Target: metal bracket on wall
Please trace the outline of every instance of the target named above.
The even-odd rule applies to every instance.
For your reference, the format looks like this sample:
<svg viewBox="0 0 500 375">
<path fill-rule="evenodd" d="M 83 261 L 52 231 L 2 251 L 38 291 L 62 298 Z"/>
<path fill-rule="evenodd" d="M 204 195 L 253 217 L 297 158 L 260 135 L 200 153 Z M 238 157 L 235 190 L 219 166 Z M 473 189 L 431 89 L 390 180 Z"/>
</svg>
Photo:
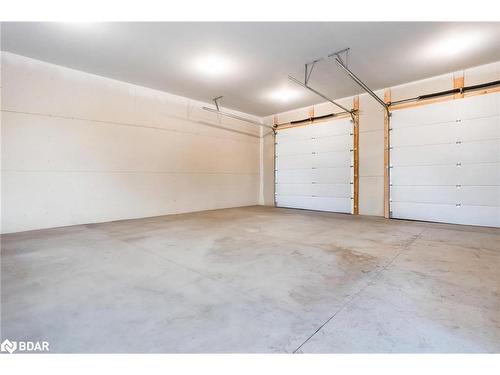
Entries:
<svg viewBox="0 0 500 375">
<path fill-rule="evenodd" d="M 216 107 L 217 111 L 220 111 L 219 105 L 218 101 L 222 99 L 223 97 L 224 96 L 219 96 L 214 98 L 213 97 L 213 101 Z"/>
<path fill-rule="evenodd" d="M 275 131 L 275 127 L 273 126 L 258 122 L 232 113 L 220 111 L 219 102 L 222 98 L 222 96 L 219 96 L 212 99 L 215 104 L 216 108 L 216 109 L 206 107 L 202 107 L 203 110 L 218 114 L 227 117 L 252 124 L 264 127 L 270 128 L 274 131 Z"/>
</svg>

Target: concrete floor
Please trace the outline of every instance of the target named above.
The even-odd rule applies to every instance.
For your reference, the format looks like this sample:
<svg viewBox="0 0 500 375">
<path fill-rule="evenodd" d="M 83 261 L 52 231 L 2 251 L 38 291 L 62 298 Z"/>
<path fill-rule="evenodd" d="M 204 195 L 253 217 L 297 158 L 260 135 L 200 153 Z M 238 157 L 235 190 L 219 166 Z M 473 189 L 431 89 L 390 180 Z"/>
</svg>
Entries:
<svg viewBox="0 0 500 375">
<path fill-rule="evenodd" d="M 98 224 L 85 225 L 4 235 L 2 239 L 2 322 L 2 337 L 17 340 L 49 340 L 52 352 L 474 352 L 500 352 L 500 230 L 484 228 L 389 220 L 378 218 L 261 207 L 248 207 Z"/>
</svg>

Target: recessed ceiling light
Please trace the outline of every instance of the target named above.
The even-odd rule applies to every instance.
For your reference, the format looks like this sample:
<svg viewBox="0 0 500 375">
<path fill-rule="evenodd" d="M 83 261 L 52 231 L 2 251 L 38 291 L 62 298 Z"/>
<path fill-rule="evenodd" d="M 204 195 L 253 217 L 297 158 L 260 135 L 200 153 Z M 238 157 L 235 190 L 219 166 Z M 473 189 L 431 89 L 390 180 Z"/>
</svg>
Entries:
<svg viewBox="0 0 500 375">
<path fill-rule="evenodd" d="M 78 21 L 74 21 L 72 22 L 63 22 L 61 23 L 65 26 L 69 26 L 77 29 L 82 28 L 82 29 L 85 28 L 93 27 L 98 23 L 94 22 Z"/>
<path fill-rule="evenodd" d="M 301 93 L 298 91 L 294 89 L 287 88 L 283 88 L 271 92 L 270 94 L 269 92 L 268 98 L 272 100 L 285 103 L 288 102 L 292 101 L 300 97 Z"/>
<path fill-rule="evenodd" d="M 72 21 L 74 22 L 63 22 L 55 23 L 60 29 L 64 29 L 64 32 L 69 32 L 75 35 L 82 34 L 80 35 L 85 35 L 89 33 L 100 32 L 104 31 L 103 30 L 107 23 L 96 22 Z"/>
<path fill-rule="evenodd" d="M 231 73 L 235 71 L 235 64 L 229 59 L 221 55 L 217 54 L 208 54 L 197 58 L 194 61 L 193 66 L 196 71 L 201 74 L 207 77 L 219 77 L 224 76 Z"/>
<path fill-rule="evenodd" d="M 442 59 L 455 58 L 461 55 L 474 53 L 486 45 L 489 41 L 488 35 L 482 32 L 476 30 L 474 31 L 458 31 L 450 32 L 440 37 L 436 37 L 430 42 L 424 45 L 422 49 L 419 50 L 419 55 L 426 58 L 437 58 Z"/>
</svg>

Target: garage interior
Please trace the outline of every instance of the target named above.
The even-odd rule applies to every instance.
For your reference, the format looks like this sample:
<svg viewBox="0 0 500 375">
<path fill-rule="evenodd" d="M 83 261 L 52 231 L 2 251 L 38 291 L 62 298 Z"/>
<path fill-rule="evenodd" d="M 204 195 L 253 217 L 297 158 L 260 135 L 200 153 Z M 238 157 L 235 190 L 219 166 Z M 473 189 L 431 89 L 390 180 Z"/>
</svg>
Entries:
<svg viewBox="0 0 500 375">
<path fill-rule="evenodd" d="M 72 353 L 500 353 L 500 23 L 390 22 L 177 23 L 157 22 L 71 24 L 67 23 L 5 22 L 1 23 L 1 339 L 49 341 L 51 352 Z"/>
</svg>

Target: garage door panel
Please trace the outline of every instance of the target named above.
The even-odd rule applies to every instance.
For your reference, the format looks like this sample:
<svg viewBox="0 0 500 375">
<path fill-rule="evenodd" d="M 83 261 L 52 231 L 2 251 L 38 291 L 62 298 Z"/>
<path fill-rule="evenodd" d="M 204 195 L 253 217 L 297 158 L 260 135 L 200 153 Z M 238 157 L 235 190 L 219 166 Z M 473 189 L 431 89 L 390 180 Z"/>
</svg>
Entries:
<svg viewBox="0 0 500 375">
<path fill-rule="evenodd" d="M 473 186 L 463 186 L 457 190 L 459 191 L 459 197 L 457 202 L 467 206 L 495 206 L 500 207 L 500 188 L 496 186 L 480 186 L 477 185 Z"/>
<path fill-rule="evenodd" d="M 460 215 L 458 215 L 456 223 L 461 224 L 475 225 L 486 226 L 493 226 L 500 227 L 500 207 L 484 206 L 474 206 L 462 206 L 459 208 L 460 212 Z"/>
<path fill-rule="evenodd" d="M 392 202 L 417 202 L 424 203 L 447 204 L 454 205 L 460 201 L 461 194 L 459 189 L 455 186 L 391 186 L 391 198 Z"/>
<path fill-rule="evenodd" d="M 395 111 L 391 120 L 391 160 L 390 179 L 391 209 L 392 217 L 472 225 L 500 226 L 500 93 L 455 100 L 450 102 L 418 107 L 409 110 Z M 446 124 L 440 123 L 445 116 L 442 111 L 449 111 L 448 118 L 455 117 L 455 123 Z M 444 143 L 437 145 L 428 145 L 432 141 Z M 408 146 L 413 142 L 415 146 Z M 411 122 L 413 127 L 408 127 Z"/>
<path fill-rule="evenodd" d="M 307 168 L 305 169 L 321 168 L 344 167 L 350 163 L 351 157 L 349 154 L 344 152 L 345 153 L 329 153 L 315 154 L 297 155 L 281 156 L 276 158 L 276 170 L 287 169 L 298 169 Z"/>
<path fill-rule="evenodd" d="M 310 154 L 315 151 L 315 145 L 312 139 L 306 140 L 278 141 L 279 146 L 276 153 L 277 156 L 295 155 Z"/>
<path fill-rule="evenodd" d="M 350 197 L 351 191 L 351 184 L 310 184 L 280 184 L 276 186 L 276 194 L 283 196 L 315 196 L 332 197 L 343 198 Z"/>
<path fill-rule="evenodd" d="M 352 176 L 353 172 L 352 161 L 353 154 L 351 150 L 353 143 L 352 124 L 348 118 L 324 123 L 278 131 L 276 139 L 276 157 L 275 161 L 276 187 L 276 204 L 281 207 L 286 207 L 339 212 L 351 212 L 352 208 Z"/>
<path fill-rule="evenodd" d="M 496 116 L 500 115 L 499 103 L 500 103 L 498 94 L 491 94 L 487 95 L 482 95 L 466 98 L 456 101 L 459 105 L 457 107 L 457 118 L 461 119 L 462 121 L 468 119 L 485 117 Z"/>
<path fill-rule="evenodd" d="M 459 223 L 463 220 L 461 220 L 459 208 L 454 205 L 442 204 L 431 204 L 407 202 L 394 202 L 391 206 L 392 211 L 397 213 L 397 218 L 415 220 L 429 221 L 451 223 Z"/>
<path fill-rule="evenodd" d="M 496 140 L 491 141 L 471 142 L 461 144 L 458 148 L 456 158 L 457 162 L 466 163 L 491 163 L 500 162 L 500 141 Z"/>
<path fill-rule="evenodd" d="M 289 141 L 306 140 L 311 139 L 312 136 L 310 131 L 305 127 L 295 127 L 297 128 L 292 128 L 280 130 L 277 134 L 277 139 L 284 141 Z"/>
<path fill-rule="evenodd" d="M 286 196 L 277 196 L 276 200 L 277 206 L 282 207 L 317 210 L 320 211 L 329 211 L 347 213 L 351 213 L 351 198 L 342 198 L 320 197 L 308 197 Z"/>
<path fill-rule="evenodd" d="M 316 151 L 318 152 L 343 151 L 348 151 L 352 148 L 351 143 L 352 136 L 348 134 L 344 135 L 327 137 L 326 138 L 314 139 Z"/>
<path fill-rule="evenodd" d="M 417 166 L 415 167 L 395 167 L 391 169 L 391 182 L 393 186 L 408 185 L 414 186 L 445 185 L 451 185 L 455 186 L 459 180 L 457 168 L 456 166 Z"/>
<path fill-rule="evenodd" d="M 432 205 L 409 203 L 395 203 L 394 208 L 400 213 L 398 217 L 404 219 L 418 220 L 458 224 L 489 226 L 500 226 L 500 207 L 474 206 L 438 205 Z"/>
<path fill-rule="evenodd" d="M 391 165 L 395 166 L 416 165 L 425 165 L 456 164 L 457 159 L 456 155 L 458 146 L 455 144 L 437 145 L 433 145 L 414 147 L 400 147 L 396 144 L 391 151 Z"/>
<path fill-rule="evenodd" d="M 309 183 L 313 182 L 318 183 L 343 183 L 350 182 L 351 174 L 351 168 L 347 167 L 341 168 L 308 169 L 292 169 L 276 170 L 276 179 L 277 183 Z"/>
<path fill-rule="evenodd" d="M 455 122 L 457 118 L 457 104 L 454 100 L 449 102 L 434 104 L 402 110 L 394 111 L 392 114 L 392 119 L 393 123 L 397 123 L 398 128 L 403 128 L 417 125 L 417 126 L 450 122 Z M 421 108 L 425 108 L 424 112 Z"/>
<path fill-rule="evenodd" d="M 493 117 L 488 117 L 465 120 L 463 120 L 461 124 L 457 126 L 458 132 L 458 138 L 464 142 L 482 140 L 495 138 L 500 140 L 500 121 L 499 116 L 491 116 Z"/>
<path fill-rule="evenodd" d="M 307 154 L 303 155 L 290 155 L 278 156 L 276 159 L 276 170 L 288 169 L 311 168 L 311 164 L 312 165 L 316 164 L 314 162 L 316 158 L 314 154 Z"/>
<path fill-rule="evenodd" d="M 282 170 L 276 170 L 276 181 L 278 184 L 283 183 L 309 183 L 313 182 L 312 169 L 286 169 Z"/>
<path fill-rule="evenodd" d="M 352 146 L 349 142 L 350 136 L 342 136 L 338 137 L 334 136 L 319 140 L 317 139 L 286 142 L 281 142 L 278 147 L 279 151 L 275 154 L 278 156 L 299 155 L 317 153 L 344 152 L 349 152 Z"/>
<path fill-rule="evenodd" d="M 458 176 L 458 180 L 460 184 L 465 185 L 500 185 L 500 164 L 496 163 L 490 164 L 476 164 L 464 165 L 456 169 L 459 171 Z"/>
<path fill-rule="evenodd" d="M 407 166 L 401 167 L 393 167 L 391 170 L 391 182 L 395 185 L 454 185 L 458 184 L 467 185 L 497 185 L 499 182 L 499 163 L 492 163 L 488 164 L 468 164 L 460 166 L 452 165 Z"/>
<path fill-rule="evenodd" d="M 391 200 L 394 202 L 417 202 L 426 203 L 449 204 L 455 204 L 460 203 L 463 205 L 487 205 L 500 206 L 500 188 L 493 185 L 465 185 L 460 183 L 454 186 L 391 186 Z"/>
<path fill-rule="evenodd" d="M 350 119 L 339 119 L 321 123 L 307 127 L 309 132 L 309 136 L 317 138 L 339 135 L 347 135 L 351 133 L 352 129 L 352 124 Z"/>
<path fill-rule="evenodd" d="M 312 170 L 312 174 L 313 182 L 320 183 L 343 183 L 350 182 L 351 176 L 351 167 L 343 167 L 341 168 L 334 168 L 318 169 Z"/>
<path fill-rule="evenodd" d="M 343 119 L 341 120 L 333 120 L 329 122 L 324 122 L 313 125 L 311 125 L 280 130 L 278 133 L 278 138 L 282 140 L 305 140 L 313 138 L 318 138 L 339 135 L 351 134 L 352 124 L 349 119 Z"/>
<path fill-rule="evenodd" d="M 347 152 L 332 152 L 330 153 L 322 153 L 314 155 L 314 166 L 317 168 L 324 168 L 343 167 L 350 166 L 351 160 L 351 154 Z"/>
<path fill-rule="evenodd" d="M 446 143 L 455 143 L 458 131 L 455 121 L 450 123 L 441 123 L 424 126 L 417 126 L 398 128 L 394 128 L 391 132 L 391 141 L 399 146 L 426 145 Z"/>
</svg>

